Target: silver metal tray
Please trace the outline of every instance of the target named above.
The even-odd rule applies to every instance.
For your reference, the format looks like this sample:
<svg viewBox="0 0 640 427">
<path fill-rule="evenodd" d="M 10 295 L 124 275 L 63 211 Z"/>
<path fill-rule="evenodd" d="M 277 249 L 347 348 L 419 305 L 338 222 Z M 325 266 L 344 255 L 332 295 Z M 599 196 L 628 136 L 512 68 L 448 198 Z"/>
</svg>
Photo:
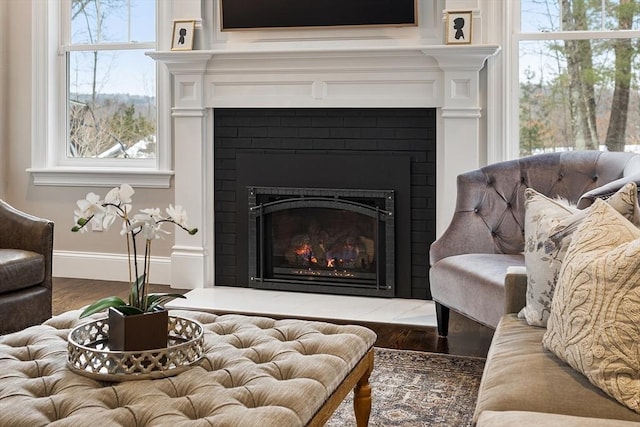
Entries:
<svg viewBox="0 0 640 427">
<path fill-rule="evenodd" d="M 169 316 L 167 347 L 158 349 L 143 351 L 111 351 L 108 346 L 108 322 L 106 317 L 76 327 L 68 334 L 68 356 L 67 365 L 74 372 L 100 381 L 124 381 L 163 378 L 179 374 L 201 359 L 204 352 L 204 328 L 199 322 L 179 316 Z"/>
</svg>

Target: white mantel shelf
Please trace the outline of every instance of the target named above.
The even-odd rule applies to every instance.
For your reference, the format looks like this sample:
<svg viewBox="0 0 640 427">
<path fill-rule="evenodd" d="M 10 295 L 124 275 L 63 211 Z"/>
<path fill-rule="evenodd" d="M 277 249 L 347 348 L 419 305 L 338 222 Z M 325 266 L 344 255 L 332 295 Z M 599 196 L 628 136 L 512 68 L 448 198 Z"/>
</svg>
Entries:
<svg viewBox="0 0 640 427">
<path fill-rule="evenodd" d="M 274 56 L 299 57 L 311 54 L 334 55 L 387 55 L 392 56 L 421 53 L 425 56 L 434 58 L 441 67 L 469 67 L 478 70 L 482 68 L 488 58 L 499 53 L 501 49 L 498 45 L 404 45 L 392 46 L 365 46 L 353 47 L 341 45 L 342 46 L 276 47 L 268 47 L 262 46 L 209 50 L 175 51 L 158 51 L 148 52 L 147 55 L 159 62 L 165 63 L 171 69 L 177 66 L 191 64 L 190 69 L 194 71 L 206 67 L 206 63 L 215 57 L 232 56 L 236 57 L 241 56 L 253 57 L 266 55 L 270 58 Z"/>
<path fill-rule="evenodd" d="M 148 56 L 165 65 L 172 76 L 166 87 L 158 89 L 171 94 L 171 129 L 173 137 L 175 202 L 190 212 L 190 221 L 202 225 L 202 232 L 188 238 L 177 233 L 171 259 L 171 285 L 178 288 L 198 288 L 214 286 L 213 149 L 214 137 L 213 110 L 221 108 L 437 108 L 436 153 L 436 228 L 439 235 L 449 222 L 455 206 L 457 174 L 477 168 L 483 162 L 486 145 L 487 112 L 482 109 L 485 104 L 480 88 L 480 73 L 487 64 L 487 60 L 500 52 L 500 45 L 391 45 L 382 43 L 377 46 L 354 43 L 310 43 L 303 45 L 299 43 L 245 44 L 210 50 L 148 52 Z"/>
</svg>

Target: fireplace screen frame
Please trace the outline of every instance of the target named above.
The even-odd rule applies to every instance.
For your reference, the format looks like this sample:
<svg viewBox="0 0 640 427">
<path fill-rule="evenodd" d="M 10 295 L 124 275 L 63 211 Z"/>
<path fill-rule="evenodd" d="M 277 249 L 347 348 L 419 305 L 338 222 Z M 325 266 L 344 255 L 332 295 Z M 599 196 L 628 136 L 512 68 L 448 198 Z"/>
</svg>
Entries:
<svg viewBox="0 0 640 427">
<path fill-rule="evenodd" d="M 395 190 L 302 188 L 247 186 L 249 213 L 248 236 L 248 272 L 249 286 L 253 288 L 370 296 L 395 297 Z M 358 213 L 376 219 L 376 230 L 381 230 L 384 236 L 377 235 L 375 240 L 376 272 L 374 279 L 365 281 L 329 278 L 328 276 L 303 276 L 299 279 L 289 277 L 283 278 L 265 275 L 266 255 L 269 251 L 259 245 L 265 245 L 265 219 L 268 215 L 285 210 L 298 208 L 324 208 Z M 358 202 L 364 199 L 374 200 L 378 202 L 371 205 Z M 278 200 L 264 202 L 265 196 L 273 196 Z"/>
</svg>

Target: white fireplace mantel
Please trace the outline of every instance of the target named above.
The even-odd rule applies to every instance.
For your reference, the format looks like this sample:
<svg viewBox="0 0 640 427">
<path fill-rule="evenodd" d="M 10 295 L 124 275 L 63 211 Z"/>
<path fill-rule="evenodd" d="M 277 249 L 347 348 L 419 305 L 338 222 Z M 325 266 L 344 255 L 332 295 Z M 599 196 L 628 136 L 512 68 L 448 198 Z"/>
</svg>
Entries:
<svg viewBox="0 0 640 427">
<path fill-rule="evenodd" d="M 497 45 L 433 46 L 402 46 L 288 48 L 244 47 L 235 49 L 149 52 L 149 56 L 166 65 L 171 75 L 170 91 L 175 180 L 175 203 L 184 206 L 191 215 L 190 222 L 202 224 L 202 232 L 188 238 L 177 233 L 172 256 L 171 285 L 178 288 L 198 288 L 214 286 L 213 149 L 213 109 L 234 107 L 365 108 L 386 107 L 409 108 L 414 107 L 437 108 L 437 139 L 436 228 L 439 235 L 444 230 L 454 210 L 457 174 L 480 167 L 486 147 L 486 138 L 483 134 L 483 101 L 479 83 L 480 73 L 488 59 L 501 51 Z"/>
</svg>

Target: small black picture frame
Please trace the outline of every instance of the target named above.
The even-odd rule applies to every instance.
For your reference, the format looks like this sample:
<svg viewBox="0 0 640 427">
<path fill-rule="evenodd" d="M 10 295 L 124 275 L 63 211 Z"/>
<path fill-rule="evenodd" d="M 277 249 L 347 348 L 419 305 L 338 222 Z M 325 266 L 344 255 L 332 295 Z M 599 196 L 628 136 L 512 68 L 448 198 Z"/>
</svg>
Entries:
<svg viewBox="0 0 640 427">
<path fill-rule="evenodd" d="M 455 44 L 472 44 L 472 11 L 448 11 L 446 17 L 446 44 L 450 45 Z"/>
<path fill-rule="evenodd" d="M 173 25 L 171 47 L 171 51 L 184 50 L 192 50 L 193 46 L 195 25 L 195 20 L 174 20 Z"/>
</svg>

